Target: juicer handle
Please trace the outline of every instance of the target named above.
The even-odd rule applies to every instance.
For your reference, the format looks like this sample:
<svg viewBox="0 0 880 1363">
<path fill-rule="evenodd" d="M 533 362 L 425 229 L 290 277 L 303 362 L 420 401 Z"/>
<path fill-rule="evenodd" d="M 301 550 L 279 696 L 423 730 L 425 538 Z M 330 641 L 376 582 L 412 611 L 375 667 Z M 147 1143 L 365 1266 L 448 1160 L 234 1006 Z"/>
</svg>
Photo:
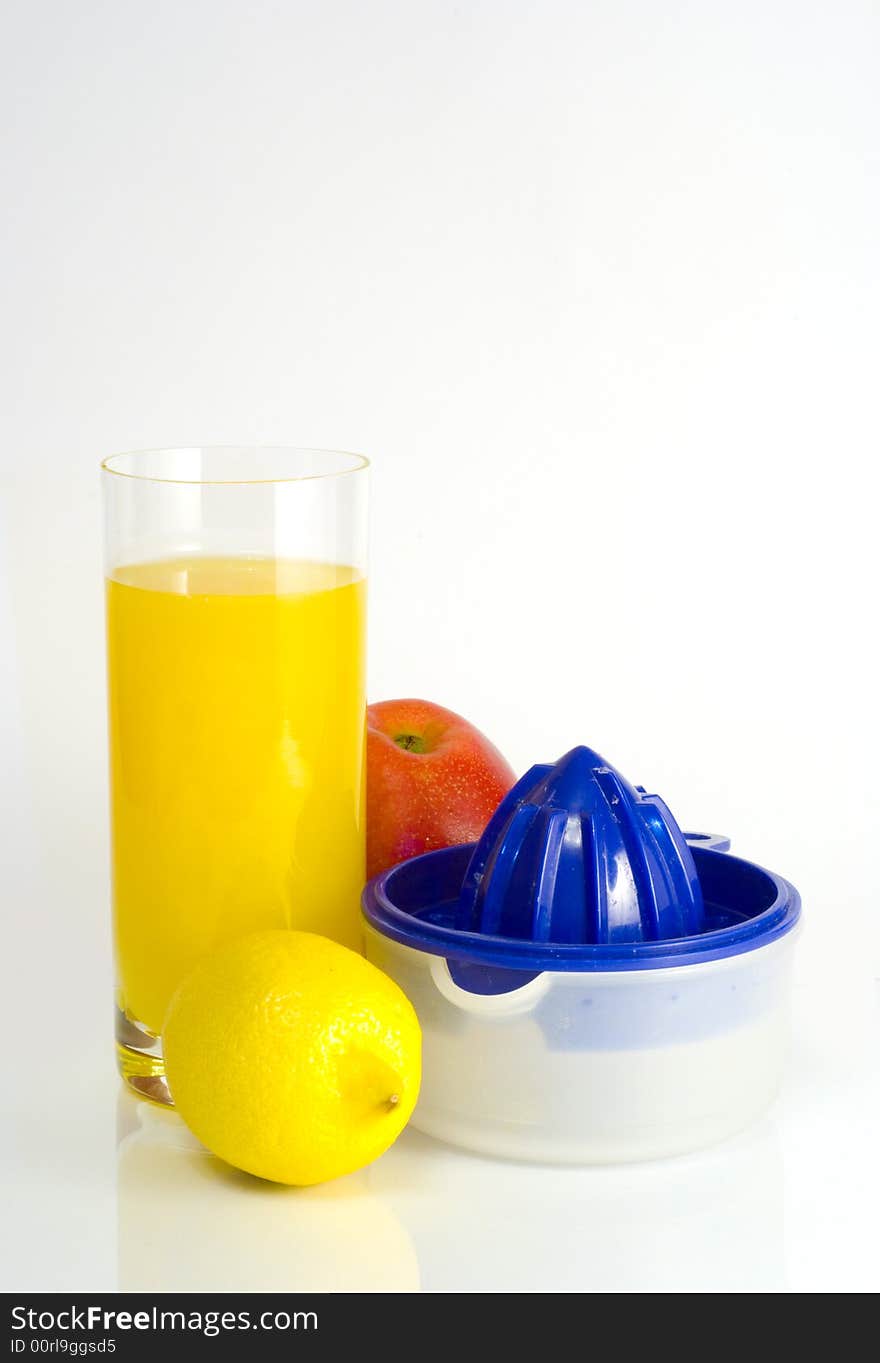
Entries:
<svg viewBox="0 0 880 1363">
<path fill-rule="evenodd" d="M 450 972 L 449 965 L 445 958 L 436 956 L 431 959 L 430 970 L 433 981 L 439 993 L 449 1002 L 469 1013 L 484 1016 L 508 1016 L 531 1012 L 546 992 L 550 984 L 550 976 L 545 972 L 532 975 L 524 985 L 501 992 L 488 994 L 472 992 L 457 983 Z"/>
<path fill-rule="evenodd" d="M 731 844 L 730 838 L 723 836 L 697 832 L 684 832 L 683 836 L 688 844 L 693 847 L 722 852 L 729 851 Z"/>
</svg>

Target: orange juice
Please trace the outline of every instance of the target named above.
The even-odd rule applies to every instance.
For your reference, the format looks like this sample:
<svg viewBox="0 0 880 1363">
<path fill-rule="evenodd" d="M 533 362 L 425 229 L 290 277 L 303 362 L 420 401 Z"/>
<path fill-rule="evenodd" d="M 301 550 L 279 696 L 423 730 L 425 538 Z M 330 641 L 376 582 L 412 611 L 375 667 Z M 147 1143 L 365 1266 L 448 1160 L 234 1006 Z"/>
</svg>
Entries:
<svg viewBox="0 0 880 1363">
<path fill-rule="evenodd" d="M 191 966 L 214 946 L 256 928 L 283 927 L 316 931 L 360 950 L 359 899 L 364 877 L 365 582 L 354 569 L 339 565 L 258 558 L 193 556 L 142 563 L 116 569 L 107 583 L 107 601 L 114 903 L 119 1009 L 157 1035 L 172 991 Z"/>
</svg>

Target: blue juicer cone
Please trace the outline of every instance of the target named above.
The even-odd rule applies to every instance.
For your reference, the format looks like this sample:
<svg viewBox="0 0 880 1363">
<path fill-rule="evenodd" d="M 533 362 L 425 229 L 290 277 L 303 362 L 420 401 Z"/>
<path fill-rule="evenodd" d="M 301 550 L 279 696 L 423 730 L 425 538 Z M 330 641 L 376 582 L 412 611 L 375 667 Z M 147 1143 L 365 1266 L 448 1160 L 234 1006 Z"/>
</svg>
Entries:
<svg viewBox="0 0 880 1363">
<path fill-rule="evenodd" d="M 455 926 L 458 930 L 544 943 L 595 944 L 667 940 L 700 932 L 704 925 L 703 899 L 693 857 L 671 813 L 660 798 L 634 786 L 590 748 L 579 745 L 554 765 L 535 765 L 517 782 L 493 815 L 471 857 L 458 903 Z"/>
</svg>

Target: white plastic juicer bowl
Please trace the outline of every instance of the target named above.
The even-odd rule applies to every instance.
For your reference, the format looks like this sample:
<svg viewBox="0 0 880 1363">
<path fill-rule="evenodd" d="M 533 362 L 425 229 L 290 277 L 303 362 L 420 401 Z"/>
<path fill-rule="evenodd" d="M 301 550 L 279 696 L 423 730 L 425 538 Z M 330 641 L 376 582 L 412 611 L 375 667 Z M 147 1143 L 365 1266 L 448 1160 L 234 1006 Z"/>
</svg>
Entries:
<svg viewBox="0 0 880 1363">
<path fill-rule="evenodd" d="M 396 980 L 415 1006 L 423 1031 L 423 1081 L 412 1124 L 431 1135 L 490 1155 L 558 1163 L 602 1163 L 663 1157 L 713 1143 L 743 1127 L 765 1108 L 777 1091 L 787 1047 L 791 957 L 801 901 L 794 886 L 760 867 L 730 855 L 724 839 L 682 834 L 663 802 L 629 783 L 594 752 L 581 746 L 553 766 L 532 767 L 501 803 L 479 843 L 432 852 L 400 864 L 369 882 L 363 895 L 367 957 Z"/>
</svg>

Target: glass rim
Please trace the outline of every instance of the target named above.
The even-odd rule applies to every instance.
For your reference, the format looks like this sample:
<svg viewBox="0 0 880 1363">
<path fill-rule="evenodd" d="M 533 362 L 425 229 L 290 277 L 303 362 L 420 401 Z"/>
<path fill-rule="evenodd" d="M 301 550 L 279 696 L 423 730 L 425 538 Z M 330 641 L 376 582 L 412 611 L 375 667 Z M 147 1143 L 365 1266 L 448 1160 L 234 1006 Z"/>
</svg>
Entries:
<svg viewBox="0 0 880 1363">
<path fill-rule="evenodd" d="M 114 453 L 101 460 L 100 471 L 108 475 L 143 482 L 187 486 L 248 486 L 297 483 L 343 477 L 370 469 L 370 461 L 366 456 L 347 450 L 301 446 L 271 445 L 206 445 L 202 446 L 151 447 Z M 216 478 L 174 478 L 114 467 L 114 462 L 126 460 L 135 461 L 141 457 L 170 455 L 196 452 L 210 454 L 230 453 L 237 451 L 258 454 L 334 456 L 339 460 L 349 461 L 346 467 L 332 468 L 317 472 L 266 477 Z"/>
</svg>

